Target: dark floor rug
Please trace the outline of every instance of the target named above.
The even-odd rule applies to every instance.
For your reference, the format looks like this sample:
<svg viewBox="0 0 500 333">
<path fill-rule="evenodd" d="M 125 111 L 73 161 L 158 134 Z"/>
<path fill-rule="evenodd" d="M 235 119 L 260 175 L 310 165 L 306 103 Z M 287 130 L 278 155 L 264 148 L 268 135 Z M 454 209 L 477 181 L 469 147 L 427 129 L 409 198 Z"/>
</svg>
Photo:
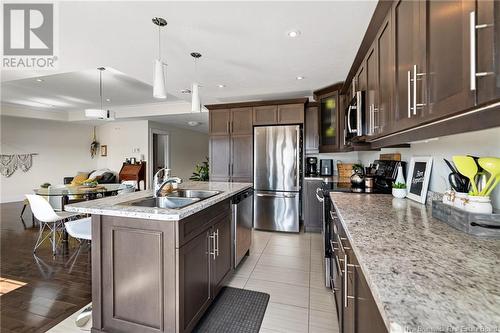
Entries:
<svg viewBox="0 0 500 333">
<path fill-rule="evenodd" d="M 193 331 L 197 333 L 258 333 L 265 313 L 270 296 L 265 293 L 228 287 L 224 287 L 219 294 Z"/>
</svg>

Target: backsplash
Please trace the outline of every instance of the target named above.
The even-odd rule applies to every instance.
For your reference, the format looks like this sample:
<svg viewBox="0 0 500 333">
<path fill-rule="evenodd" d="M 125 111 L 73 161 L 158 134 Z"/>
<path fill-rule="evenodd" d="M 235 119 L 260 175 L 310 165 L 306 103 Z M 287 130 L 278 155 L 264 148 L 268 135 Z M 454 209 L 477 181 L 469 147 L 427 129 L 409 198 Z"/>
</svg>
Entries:
<svg viewBox="0 0 500 333">
<path fill-rule="evenodd" d="M 397 152 L 401 153 L 403 161 L 409 162 L 412 156 L 433 156 L 433 165 L 429 187 L 429 191 L 443 193 L 449 189 L 448 179 L 449 169 L 443 160 L 445 158 L 451 160 L 452 155 L 462 155 L 487 156 L 500 157 L 500 127 L 491 129 L 448 136 L 442 137 L 421 142 L 411 143 L 411 148 L 387 148 L 380 151 L 356 152 L 329 154 L 317 154 L 311 156 L 316 156 L 320 159 L 328 158 L 333 159 L 335 165 L 338 161 L 347 162 L 360 162 L 367 165 L 377 159 L 381 153 L 393 153 Z M 491 196 L 493 207 L 500 210 L 500 186 L 496 187 Z"/>
</svg>

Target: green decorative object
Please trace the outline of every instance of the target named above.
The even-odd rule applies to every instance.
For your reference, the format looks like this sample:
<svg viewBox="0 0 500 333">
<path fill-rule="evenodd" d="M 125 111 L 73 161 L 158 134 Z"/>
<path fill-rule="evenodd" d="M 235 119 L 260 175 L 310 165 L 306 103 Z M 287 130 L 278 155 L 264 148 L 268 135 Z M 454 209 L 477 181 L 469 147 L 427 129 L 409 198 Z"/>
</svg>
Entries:
<svg viewBox="0 0 500 333">
<path fill-rule="evenodd" d="M 335 135 L 335 129 L 333 127 L 329 127 L 325 132 L 325 135 L 328 137 L 334 137 Z"/>
<path fill-rule="evenodd" d="M 334 109 L 336 105 L 335 100 L 336 99 L 331 98 L 329 99 L 327 99 L 325 105 L 327 109 Z"/>
<path fill-rule="evenodd" d="M 392 186 L 392 188 L 397 189 L 406 189 L 406 184 L 404 183 L 393 183 Z"/>
<path fill-rule="evenodd" d="M 195 170 L 192 176 L 188 179 L 195 181 L 208 181 L 209 179 L 209 160 L 207 156 L 206 161 L 205 161 L 200 164 L 195 165 Z"/>
</svg>

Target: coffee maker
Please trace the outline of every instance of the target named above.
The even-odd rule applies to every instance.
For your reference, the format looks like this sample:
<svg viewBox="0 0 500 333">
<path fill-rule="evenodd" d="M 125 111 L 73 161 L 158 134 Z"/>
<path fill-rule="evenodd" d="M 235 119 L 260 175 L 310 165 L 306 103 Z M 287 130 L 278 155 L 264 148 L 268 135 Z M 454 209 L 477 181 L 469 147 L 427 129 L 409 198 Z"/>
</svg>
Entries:
<svg viewBox="0 0 500 333">
<path fill-rule="evenodd" d="M 318 164 L 317 166 L 318 161 L 317 157 L 307 157 L 306 160 L 306 176 L 317 176 L 318 174 Z"/>
</svg>

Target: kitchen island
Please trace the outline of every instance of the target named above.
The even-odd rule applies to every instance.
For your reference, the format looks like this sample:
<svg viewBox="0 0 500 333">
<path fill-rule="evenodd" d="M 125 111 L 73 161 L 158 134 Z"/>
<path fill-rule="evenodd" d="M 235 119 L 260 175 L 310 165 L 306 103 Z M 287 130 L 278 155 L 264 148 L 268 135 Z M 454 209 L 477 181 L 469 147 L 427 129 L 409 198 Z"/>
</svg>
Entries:
<svg viewBox="0 0 500 333">
<path fill-rule="evenodd" d="M 143 206 L 141 202 L 155 202 L 151 191 L 142 191 L 65 206 L 66 211 L 92 214 L 92 274 L 93 332 L 190 332 L 217 295 L 232 269 L 231 197 L 253 186 L 247 183 L 187 182 L 179 187 L 184 190 L 211 191 L 211 196 L 177 209 Z"/>
<path fill-rule="evenodd" d="M 348 295 L 342 308 L 344 315 L 344 327 L 350 326 L 349 313 L 358 311 L 355 317 L 362 321 L 367 298 L 373 298 L 384 326 L 380 331 L 374 328 L 373 321 L 368 323 L 371 332 L 498 332 L 500 328 L 500 241 L 477 238 L 459 231 L 432 217 L 431 207 L 422 205 L 406 199 L 395 199 L 390 195 L 374 195 L 331 192 L 330 196 L 335 207 L 337 217 L 333 223 L 339 223 L 341 245 L 345 250 L 350 279 L 347 283 Z M 367 285 L 371 295 L 361 298 L 355 294 L 360 288 L 356 284 L 359 274 L 362 278 L 361 284 Z M 356 257 L 353 264 L 350 257 Z"/>
</svg>

